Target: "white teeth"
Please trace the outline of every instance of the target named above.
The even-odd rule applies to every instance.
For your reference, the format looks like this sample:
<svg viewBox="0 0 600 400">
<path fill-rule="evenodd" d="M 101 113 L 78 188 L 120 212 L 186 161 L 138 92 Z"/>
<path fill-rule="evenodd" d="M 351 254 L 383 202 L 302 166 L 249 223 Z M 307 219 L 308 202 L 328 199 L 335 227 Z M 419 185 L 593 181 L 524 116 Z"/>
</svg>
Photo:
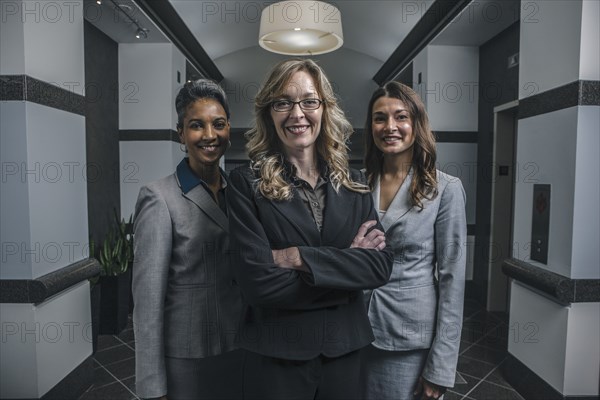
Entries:
<svg viewBox="0 0 600 400">
<path fill-rule="evenodd" d="M 201 149 L 209 151 L 213 151 L 217 149 L 218 146 L 212 145 L 210 146 L 200 146 Z"/>
<path fill-rule="evenodd" d="M 384 141 L 389 143 L 399 141 L 400 139 L 401 138 L 393 137 L 387 137 L 383 138 Z"/>
<path fill-rule="evenodd" d="M 295 134 L 299 134 L 302 133 L 307 130 L 308 127 L 304 126 L 295 126 L 291 127 L 287 127 L 286 129 L 291 132 Z"/>
</svg>

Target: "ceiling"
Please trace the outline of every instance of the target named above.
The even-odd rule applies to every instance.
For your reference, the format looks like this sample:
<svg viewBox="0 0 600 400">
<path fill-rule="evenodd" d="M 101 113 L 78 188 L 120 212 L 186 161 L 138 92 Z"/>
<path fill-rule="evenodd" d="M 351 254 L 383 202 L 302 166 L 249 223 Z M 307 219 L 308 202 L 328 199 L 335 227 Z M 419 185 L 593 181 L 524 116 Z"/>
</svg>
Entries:
<svg viewBox="0 0 600 400">
<path fill-rule="evenodd" d="M 114 41 L 118 43 L 169 43 L 168 39 L 138 7 L 132 0 L 103 0 L 98 5 L 96 0 L 84 0 L 84 18 L 93 25 L 108 36 Z M 148 29 L 147 39 L 139 39 L 135 37 L 138 26 L 132 20 L 136 21 L 140 27 Z"/>
<path fill-rule="evenodd" d="M 340 10 L 344 34 L 344 44 L 341 48 L 331 53 L 313 57 L 325 70 L 342 100 L 342 105 L 355 127 L 361 127 L 367 99 L 377 86 L 372 79 L 431 5 L 434 0 L 385 0 L 381 1 L 349 0 L 338 0 L 333 2 Z M 224 77 L 221 83 L 229 94 L 233 115 L 240 118 L 233 121 L 233 126 L 246 127 L 251 123 L 252 100 L 266 73 L 272 65 L 288 56 L 270 53 L 257 45 L 261 10 L 274 1 L 234 1 L 168 0 L 172 6 Z M 470 3 L 430 44 L 437 45 L 480 46 L 519 19 L 520 0 L 477 0 Z M 134 10 L 132 16 L 150 30 L 146 43 L 169 41 L 131 0 L 103 0 L 101 18 L 92 18 L 96 0 L 86 0 L 86 19 L 93 23 L 117 42 L 142 42 L 133 37 L 137 27 L 117 12 L 113 2 L 124 4 Z"/>
</svg>

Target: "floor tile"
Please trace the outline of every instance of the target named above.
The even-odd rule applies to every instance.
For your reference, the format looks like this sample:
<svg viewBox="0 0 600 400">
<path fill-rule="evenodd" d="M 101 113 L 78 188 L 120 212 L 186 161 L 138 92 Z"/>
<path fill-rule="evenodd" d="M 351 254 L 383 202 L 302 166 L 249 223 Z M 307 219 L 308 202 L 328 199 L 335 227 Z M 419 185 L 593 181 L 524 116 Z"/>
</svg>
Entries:
<svg viewBox="0 0 600 400">
<path fill-rule="evenodd" d="M 105 365 L 126 359 L 130 358 L 135 356 L 135 352 L 129 347 L 122 343 L 120 345 L 96 352 L 94 355 L 94 359 L 100 363 L 100 364 Z"/>
<path fill-rule="evenodd" d="M 492 373 L 485 378 L 485 381 L 499 385 L 507 388 L 512 389 L 511 385 L 506 381 L 503 375 L 502 370 L 502 364 L 506 361 L 503 361 Z"/>
<path fill-rule="evenodd" d="M 481 346 L 477 344 L 474 344 L 468 348 L 462 355 L 465 356 L 482 361 L 484 361 L 496 365 L 505 359 L 506 355 L 505 351 L 498 350 L 487 347 Z"/>
<path fill-rule="evenodd" d="M 509 389 L 483 381 L 478 385 L 475 388 L 470 394 L 469 392 L 469 397 L 479 400 L 524 400 L 515 390 Z"/>
<path fill-rule="evenodd" d="M 122 384 L 123 384 L 130 389 L 129 390 L 133 392 L 134 393 L 136 393 L 135 384 L 135 378 L 133 375 L 133 377 L 123 380 L 122 379 Z"/>
<path fill-rule="evenodd" d="M 126 329 L 120 333 L 117 337 L 124 342 L 130 342 L 135 340 L 134 336 L 134 332 L 133 329 Z"/>
<path fill-rule="evenodd" d="M 129 378 L 135 375 L 135 359 L 133 356 L 132 358 L 114 363 L 106 365 L 105 368 L 118 379 L 121 380 Z"/>
<path fill-rule="evenodd" d="M 466 319 L 470 317 L 474 314 L 482 310 L 482 306 L 475 301 L 474 300 L 466 299 L 464 303 L 463 319 Z"/>
<path fill-rule="evenodd" d="M 463 399 L 463 395 L 462 394 L 458 394 L 451 391 L 447 391 L 444 395 L 443 399 L 446 400 L 459 400 Z"/>
<path fill-rule="evenodd" d="M 472 390 L 475 385 L 481 381 L 481 378 L 471 376 L 461 373 L 462 378 L 467 383 L 458 383 L 457 381 L 452 389 L 453 392 L 463 395 L 465 395 Z"/>
<path fill-rule="evenodd" d="M 97 351 L 99 351 L 112 347 L 117 346 L 122 344 L 117 338 L 112 335 L 99 335 L 98 338 L 98 346 Z"/>
<path fill-rule="evenodd" d="M 115 378 L 108 373 L 103 367 L 97 366 L 94 370 L 94 379 L 93 384 L 91 390 L 97 389 L 99 387 L 104 386 L 108 384 L 116 382 Z"/>
<path fill-rule="evenodd" d="M 459 350 L 459 354 L 461 354 L 467 349 L 475 343 L 471 342 L 466 342 L 468 341 L 461 340 Z"/>
<path fill-rule="evenodd" d="M 108 385 L 102 387 L 95 390 L 91 390 L 83 394 L 78 400 L 129 400 L 135 397 L 133 393 L 120 383 L 116 381 L 115 383 Z"/>
<path fill-rule="evenodd" d="M 484 336 L 476 342 L 479 345 L 499 350 L 507 351 L 508 347 L 508 327 L 503 325 L 499 325 L 490 332 Z"/>
<path fill-rule="evenodd" d="M 490 372 L 495 368 L 495 365 L 466 357 L 464 356 L 459 356 L 457 370 L 461 373 L 472 376 L 478 378 L 483 378 Z"/>
</svg>

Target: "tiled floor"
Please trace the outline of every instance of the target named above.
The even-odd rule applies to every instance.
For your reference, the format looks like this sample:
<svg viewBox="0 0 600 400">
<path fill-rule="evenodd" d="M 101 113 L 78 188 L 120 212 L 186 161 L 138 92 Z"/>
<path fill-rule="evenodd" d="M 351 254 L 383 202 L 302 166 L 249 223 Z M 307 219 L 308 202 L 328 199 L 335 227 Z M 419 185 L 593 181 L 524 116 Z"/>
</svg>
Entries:
<svg viewBox="0 0 600 400">
<path fill-rule="evenodd" d="M 465 304 L 464 319 L 460 353 L 458 364 L 458 372 L 455 387 L 445 395 L 444 400 L 524 400 L 503 378 L 499 368 L 506 358 L 508 331 L 508 322 L 505 315 L 488 313 L 475 303 L 468 300 Z M 135 363 L 134 352 L 135 344 L 130 322 L 127 328 L 119 336 L 103 335 L 99 337 L 98 350 L 94 356 L 95 370 L 95 379 L 93 385 L 81 396 L 79 400 L 94 400 L 99 399 L 122 400 L 138 399 L 135 393 Z"/>
</svg>

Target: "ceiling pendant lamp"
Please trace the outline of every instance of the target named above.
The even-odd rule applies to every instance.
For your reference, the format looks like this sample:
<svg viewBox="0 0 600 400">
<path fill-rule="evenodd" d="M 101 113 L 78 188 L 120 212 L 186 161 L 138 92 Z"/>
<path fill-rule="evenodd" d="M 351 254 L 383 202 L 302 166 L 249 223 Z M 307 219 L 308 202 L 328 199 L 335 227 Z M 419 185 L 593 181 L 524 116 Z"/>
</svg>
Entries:
<svg viewBox="0 0 600 400">
<path fill-rule="evenodd" d="M 266 50 L 280 54 L 296 56 L 312 56 L 331 52 L 341 47 L 343 43 L 341 16 L 339 9 L 333 5 L 320 1 L 301 1 L 282 1 L 271 4 L 264 8 L 261 15 L 259 38 L 259 45 Z"/>
</svg>

